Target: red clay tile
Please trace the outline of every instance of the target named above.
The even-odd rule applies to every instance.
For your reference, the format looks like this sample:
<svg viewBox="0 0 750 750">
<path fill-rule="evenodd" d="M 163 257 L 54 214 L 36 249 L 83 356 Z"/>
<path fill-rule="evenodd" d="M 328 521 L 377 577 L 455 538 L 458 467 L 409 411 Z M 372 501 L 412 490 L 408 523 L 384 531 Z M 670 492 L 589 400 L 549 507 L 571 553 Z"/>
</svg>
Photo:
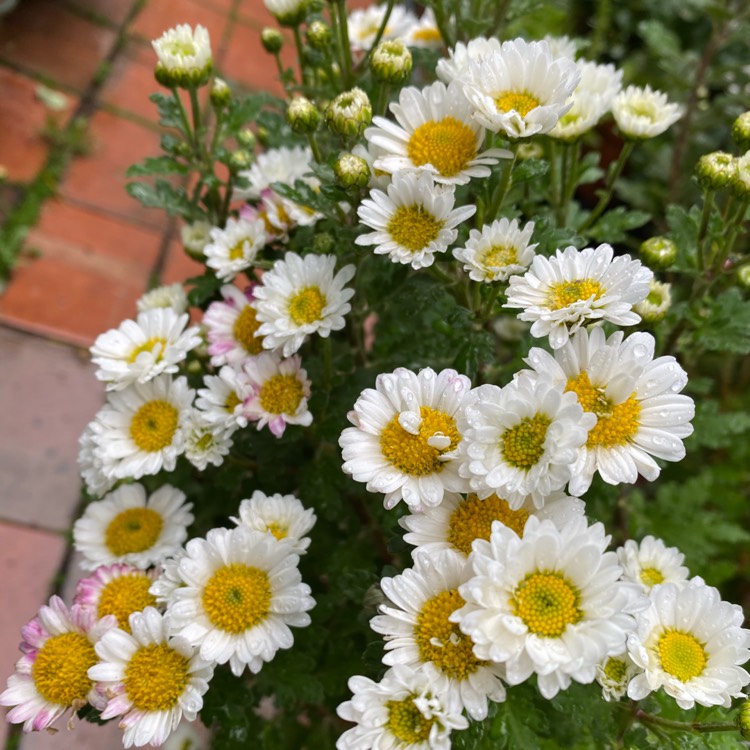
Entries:
<svg viewBox="0 0 750 750">
<path fill-rule="evenodd" d="M 62 127 L 77 102 L 77 98 L 67 96 L 68 102 L 66 109 L 61 112 L 51 112 L 36 95 L 38 83 L 28 77 L 6 68 L 0 68 L 0 90 L 3 94 L 2 108 L 0 106 L 0 164 L 7 169 L 9 181 L 28 182 L 34 178 L 45 162 L 49 149 L 49 144 L 41 133 L 49 117 Z"/>
<path fill-rule="evenodd" d="M 177 282 L 183 282 L 188 278 L 204 274 L 205 269 L 204 265 L 190 258 L 185 252 L 180 241 L 172 241 L 169 245 L 167 258 L 160 276 L 160 283 L 165 284 Z"/>
<path fill-rule="evenodd" d="M 99 110 L 90 121 L 90 132 L 94 146 L 90 154 L 75 159 L 70 166 L 60 186 L 60 191 L 64 197 L 90 208 L 108 211 L 118 216 L 153 227 L 162 228 L 166 226 L 167 218 L 163 211 L 144 207 L 129 195 L 125 189 L 126 182 L 125 171 L 132 164 L 148 156 L 160 155 L 159 134 L 124 118 Z"/>
<path fill-rule="evenodd" d="M 65 8 L 64 4 L 53 0 L 36 0 L 36 2 L 23 2 L 0 23 L 0 57 L 10 60 L 16 65 L 34 72 L 43 74 L 60 83 L 81 91 L 86 88 L 102 61 L 110 51 L 116 39 L 116 32 L 93 23 Z"/>
<path fill-rule="evenodd" d="M 71 5 L 84 11 L 90 12 L 108 20 L 112 24 L 118 26 L 122 24 L 127 18 L 136 3 L 135 0 L 69 0 Z"/>
</svg>

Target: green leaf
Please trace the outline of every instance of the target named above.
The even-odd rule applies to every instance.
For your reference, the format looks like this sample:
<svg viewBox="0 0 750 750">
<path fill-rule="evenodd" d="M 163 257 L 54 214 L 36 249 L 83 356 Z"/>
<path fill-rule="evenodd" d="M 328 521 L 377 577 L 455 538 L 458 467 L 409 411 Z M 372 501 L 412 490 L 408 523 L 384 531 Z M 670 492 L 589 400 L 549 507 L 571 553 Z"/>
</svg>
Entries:
<svg viewBox="0 0 750 750">
<path fill-rule="evenodd" d="M 179 106 L 173 96 L 160 93 L 154 93 L 148 98 L 157 105 L 159 116 L 159 123 L 164 127 L 175 128 L 183 132 L 183 120 L 181 115 Z"/>
<path fill-rule="evenodd" d="M 188 174 L 189 167 L 168 156 L 161 157 L 148 157 L 143 162 L 130 166 L 126 172 L 126 177 L 132 177 L 154 175 L 177 174 Z"/>
<path fill-rule="evenodd" d="M 549 162 L 545 160 L 531 158 L 519 162 L 515 167 L 512 174 L 512 181 L 514 185 L 524 182 L 529 181 L 547 174 L 549 171 Z"/>
<path fill-rule="evenodd" d="M 611 243 L 625 241 L 628 231 L 642 226 L 649 221 L 650 215 L 644 211 L 634 210 L 628 210 L 621 205 L 604 214 L 595 224 L 589 232 L 594 239 Z"/>
<path fill-rule="evenodd" d="M 699 400 L 696 404 L 696 414 L 693 422 L 694 432 L 686 441 L 686 450 L 691 453 L 701 446 L 716 449 L 729 447 L 738 437 L 750 429 L 750 413 L 742 411 L 736 411 L 720 412 L 718 402 L 714 400 Z"/>
<path fill-rule="evenodd" d="M 185 282 L 193 287 L 188 294 L 188 298 L 191 306 L 198 307 L 204 307 L 208 301 L 217 295 L 223 283 L 212 271 L 207 271 L 205 275 L 189 279 Z"/>
<path fill-rule="evenodd" d="M 126 190 L 130 195 L 147 207 L 161 208 L 171 215 L 180 215 L 188 219 L 191 213 L 191 207 L 184 188 L 174 186 L 165 180 L 157 180 L 154 186 L 146 183 L 136 182 L 126 184 Z"/>
<path fill-rule="evenodd" d="M 743 299 L 739 289 L 731 288 L 720 295 L 690 310 L 689 317 L 695 328 L 694 332 L 687 343 L 687 347 L 696 347 L 705 351 L 729 352 L 737 354 L 750 354 L 750 301 Z"/>
</svg>

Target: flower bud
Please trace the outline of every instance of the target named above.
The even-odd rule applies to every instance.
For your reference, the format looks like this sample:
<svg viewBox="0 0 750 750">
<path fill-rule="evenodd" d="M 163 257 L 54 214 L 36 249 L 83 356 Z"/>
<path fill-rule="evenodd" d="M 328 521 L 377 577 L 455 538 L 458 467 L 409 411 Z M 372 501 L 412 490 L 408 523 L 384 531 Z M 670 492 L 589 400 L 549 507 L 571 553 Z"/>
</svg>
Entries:
<svg viewBox="0 0 750 750">
<path fill-rule="evenodd" d="M 316 107 L 310 100 L 303 96 L 297 96 L 289 102 L 287 110 L 287 121 L 294 132 L 304 134 L 312 133 L 316 130 L 320 120 L 320 115 Z"/>
<path fill-rule="evenodd" d="M 739 713 L 736 720 L 738 725 L 741 736 L 745 740 L 750 740 L 750 699 L 745 699 L 741 705 Z"/>
<path fill-rule="evenodd" d="M 205 260 L 203 250 L 210 240 L 210 232 L 213 226 L 205 220 L 200 220 L 181 227 L 181 239 L 185 252 L 191 257 L 201 261 Z"/>
<path fill-rule="evenodd" d="M 257 139 L 262 145 L 267 147 L 269 144 L 269 132 L 265 127 L 261 126 L 257 128 Z"/>
<path fill-rule="evenodd" d="M 677 254 L 677 247 L 675 243 L 668 238 L 660 236 L 656 236 L 648 239 L 641 244 L 640 249 L 640 253 L 647 265 L 659 268 L 665 268 L 671 265 L 676 260 Z"/>
<path fill-rule="evenodd" d="M 720 151 L 716 151 L 702 156 L 696 165 L 695 172 L 697 180 L 703 190 L 715 190 L 727 187 L 732 181 L 737 169 L 735 158 L 730 154 Z"/>
<path fill-rule="evenodd" d="M 210 93 L 210 99 L 211 103 L 216 110 L 220 110 L 227 106 L 231 100 L 231 89 L 223 79 L 216 77 L 213 82 Z"/>
<path fill-rule="evenodd" d="M 533 141 L 522 141 L 518 143 L 516 151 L 517 158 L 520 160 L 533 159 L 539 159 L 544 157 L 544 148 L 541 143 Z"/>
<path fill-rule="evenodd" d="M 307 12 L 308 4 L 308 0 L 263 0 L 267 9 L 276 19 L 282 26 L 293 27 L 300 25 L 304 20 Z"/>
<path fill-rule="evenodd" d="M 313 236 L 312 248 L 316 254 L 325 254 L 330 252 L 334 246 L 334 239 L 330 233 L 326 232 L 319 232 Z"/>
<path fill-rule="evenodd" d="M 330 43 L 331 37 L 331 29 L 327 24 L 319 20 L 314 20 L 309 26 L 307 30 L 307 38 L 308 42 L 312 48 L 318 51 L 322 51 L 326 49 Z"/>
<path fill-rule="evenodd" d="M 656 322 L 664 318 L 671 305 L 671 285 L 667 283 L 662 283 L 652 279 L 649 285 L 650 289 L 646 298 L 634 306 L 635 312 L 640 315 L 645 322 Z"/>
<path fill-rule="evenodd" d="M 230 154 L 229 165 L 231 170 L 236 171 L 246 169 L 250 166 L 253 156 L 247 149 L 237 149 Z"/>
<path fill-rule="evenodd" d="M 261 31 L 261 41 L 263 46 L 266 51 L 272 54 L 277 54 L 281 49 L 283 45 L 283 37 L 280 31 L 274 28 L 266 27 Z"/>
<path fill-rule="evenodd" d="M 750 289 L 750 264 L 743 264 L 736 272 L 736 276 L 738 284 L 742 287 L 746 289 Z"/>
<path fill-rule="evenodd" d="M 733 194 L 737 197 L 744 201 L 750 200 L 750 150 L 742 156 L 735 159 L 736 171 L 730 186 Z"/>
<path fill-rule="evenodd" d="M 253 150 L 256 144 L 257 140 L 255 133 L 249 128 L 243 128 L 237 133 L 236 138 L 237 142 L 243 147 L 248 150 Z"/>
<path fill-rule="evenodd" d="M 380 43 L 373 53 L 371 60 L 371 68 L 375 79 L 381 82 L 393 84 L 401 84 L 407 80 L 411 72 L 413 63 L 411 53 L 406 45 L 399 38 Z"/>
<path fill-rule="evenodd" d="M 326 111 L 326 120 L 329 127 L 333 132 L 343 136 L 353 137 L 360 136 L 372 120 L 372 106 L 366 93 L 359 88 L 354 88 L 349 91 L 339 94 L 330 104 Z"/>
<path fill-rule="evenodd" d="M 750 149 L 750 110 L 738 116 L 734 122 L 731 129 L 731 135 L 733 140 L 742 151 Z"/>
<path fill-rule="evenodd" d="M 195 88 L 205 84 L 209 79 L 213 66 L 209 34 L 203 26 L 197 25 L 194 31 L 188 24 L 182 24 L 165 32 L 159 39 L 151 42 L 158 59 L 155 71 L 155 78 L 162 85 L 169 88 Z"/>
<path fill-rule="evenodd" d="M 334 165 L 334 171 L 338 184 L 345 189 L 356 188 L 362 188 L 368 185 L 370 177 L 370 169 L 368 163 L 364 158 L 348 153 L 344 153 L 339 156 Z"/>
</svg>

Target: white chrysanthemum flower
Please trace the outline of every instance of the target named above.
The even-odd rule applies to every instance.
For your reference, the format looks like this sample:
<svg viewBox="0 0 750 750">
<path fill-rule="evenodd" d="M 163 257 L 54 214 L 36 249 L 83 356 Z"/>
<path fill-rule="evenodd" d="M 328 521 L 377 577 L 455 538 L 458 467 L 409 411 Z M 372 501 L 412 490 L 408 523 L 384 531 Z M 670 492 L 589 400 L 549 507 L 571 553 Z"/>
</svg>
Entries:
<svg viewBox="0 0 750 750">
<path fill-rule="evenodd" d="M 246 667 L 256 674 L 265 662 L 273 658 L 277 650 L 291 647 L 294 639 L 288 626 L 303 627 L 309 625 L 310 617 L 306 612 L 316 605 L 308 586 L 302 582 L 298 567 L 299 557 L 270 535 L 241 526 L 231 529 L 216 528 L 209 531 L 206 539 L 196 538 L 187 543 L 185 556 L 180 559 L 178 566 L 179 573 L 186 585 L 175 589 L 168 604 L 167 613 L 171 633 L 184 638 L 199 649 L 202 658 L 222 664 L 229 662 L 232 672 L 239 676 Z"/>
<path fill-rule="evenodd" d="M 663 583 L 673 583 L 680 586 L 687 582 L 689 575 L 689 569 L 683 565 L 685 555 L 674 547 L 667 547 L 661 539 L 648 535 L 639 543 L 633 540 L 628 540 L 617 551 L 620 563 L 623 569 L 623 580 L 632 581 L 641 584 L 648 593 L 655 585 Z"/>
<path fill-rule="evenodd" d="M 722 601 L 718 589 L 706 585 L 701 578 L 695 577 L 682 587 L 670 582 L 655 586 L 650 593 L 651 607 L 638 615 L 637 630 L 628 637 L 628 652 L 635 663 L 645 671 L 629 682 L 628 697 L 640 701 L 653 691 L 661 688 L 684 709 L 690 709 L 697 703 L 704 706 L 720 705 L 729 708 L 733 697 L 743 697 L 742 688 L 750 682 L 750 675 L 742 666 L 750 657 L 750 630 L 741 627 L 744 617 L 741 606 Z"/>
<path fill-rule="evenodd" d="M 553 58 L 546 42 L 526 42 L 520 38 L 502 43 L 500 51 L 475 61 L 470 59 L 466 71 L 460 76 L 466 96 L 474 107 L 476 120 L 492 132 L 503 132 L 511 138 L 527 137 L 541 133 L 549 132 L 570 107 L 569 99 L 579 80 L 579 73 L 574 61 L 565 57 Z"/>
<path fill-rule="evenodd" d="M 597 666 L 607 657 L 623 653 L 627 635 L 636 627 L 633 614 L 648 604 L 638 585 L 619 581 L 621 572 L 615 552 L 604 552 L 610 540 L 600 522 L 588 527 L 584 518 L 574 519 L 559 530 L 551 521 L 529 517 L 522 539 L 512 530 L 499 523 L 494 524 L 489 542 L 477 540 L 469 559 L 476 575 L 458 589 L 467 604 L 450 616 L 474 642 L 474 651 L 478 658 L 504 664 L 506 672 L 505 681 L 511 685 L 520 684 L 536 672 L 540 693 L 549 700 L 573 681 L 587 684 L 595 679 Z"/>
<path fill-rule="evenodd" d="M 348 36 L 352 50 L 365 52 L 370 49 L 383 22 L 387 8 L 385 4 L 352 10 L 347 19 Z M 417 17 L 402 5 L 393 5 L 391 12 L 381 40 L 386 40 L 406 37 L 413 26 L 417 25 Z"/>
<path fill-rule="evenodd" d="M 452 696 L 435 692 L 428 675 L 402 666 L 396 666 L 388 670 L 379 683 L 358 675 L 351 677 L 347 684 L 354 696 L 337 708 L 338 716 L 357 725 L 340 735 L 336 745 L 337 750 L 367 750 L 373 748 L 408 750 L 451 750 L 450 734 L 452 730 L 461 730 L 468 727 L 468 720 L 462 715 L 461 708 Z"/>
<path fill-rule="evenodd" d="M 130 621 L 132 630 L 130 634 L 117 629 L 108 632 L 96 645 L 96 652 L 101 661 L 89 670 L 89 674 L 108 694 L 108 702 L 102 713 L 102 720 L 120 717 L 118 727 L 124 730 L 123 747 L 160 746 L 177 727 L 183 718 L 187 721 L 194 721 L 203 704 L 202 697 L 208 689 L 213 673 L 213 665 L 198 656 L 194 648 L 181 638 L 169 638 L 165 618 L 154 608 L 149 607 L 141 613 L 134 614 Z"/>
<path fill-rule="evenodd" d="M 173 557 L 163 560 L 156 570 L 156 576 L 149 589 L 149 593 L 153 594 L 158 604 L 163 605 L 167 604 L 175 590 L 186 585 L 179 573 L 179 562 L 186 555 L 184 547 L 177 551 Z"/>
<path fill-rule="evenodd" d="M 547 43 L 552 58 L 563 57 L 575 60 L 577 53 L 577 42 L 566 35 L 560 36 L 555 36 L 548 34 L 544 36 L 543 41 Z"/>
<path fill-rule="evenodd" d="M 101 462 L 101 470 L 109 479 L 138 479 L 145 475 L 153 475 L 162 470 L 173 471 L 177 458 L 183 451 L 185 431 L 192 411 L 193 390 L 189 388 L 185 376 L 173 380 L 170 375 L 162 375 L 144 384 L 135 384 L 122 391 L 110 393 L 106 404 L 98 413 L 91 426 L 96 444 L 94 449 L 96 459 Z"/>
<path fill-rule="evenodd" d="M 548 495 L 563 488 L 571 478 L 573 466 L 595 420 L 594 415 L 585 413 L 573 394 L 566 393 L 549 379 L 524 371 L 503 388 L 485 384 L 472 391 L 465 406 L 463 422 L 459 423 L 464 439 L 460 446 L 460 475 L 469 480 L 470 488 L 482 497 L 494 493 L 507 500 L 512 509 L 520 508 L 529 497 L 536 507 L 542 507 Z"/>
<path fill-rule="evenodd" d="M 79 452 L 77 461 L 79 466 L 81 476 L 88 493 L 96 497 L 101 497 L 111 490 L 117 481 L 106 476 L 103 471 L 103 463 L 97 456 L 97 441 L 92 422 L 87 425 L 79 439 Z"/>
<path fill-rule="evenodd" d="M 175 553 L 187 538 L 187 526 L 193 522 L 192 503 L 185 503 L 186 497 L 181 490 L 166 484 L 147 497 L 145 488 L 140 484 L 134 483 L 121 486 L 99 501 L 89 504 L 82 515 L 75 523 L 73 529 L 74 546 L 83 556 L 81 567 L 91 570 L 100 565 L 118 562 L 125 562 L 141 568 L 146 568 Z"/>
<path fill-rule="evenodd" d="M 300 23 L 304 18 L 305 12 L 310 0 L 264 0 L 265 7 L 281 24 L 291 26 Z"/>
<path fill-rule="evenodd" d="M 208 352 L 211 357 L 211 364 L 216 367 L 226 364 L 238 367 L 248 358 L 260 354 L 263 350 L 263 338 L 257 335 L 261 324 L 257 319 L 255 307 L 250 303 L 254 301 L 254 292 L 256 285 L 247 288 L 244 292 L 231 285 L 225 285 L 220 289 L 224 301 L 215 301 L 210 304 L 203 318 L 203 323 L 207 330 Z"/>
<path fill-rule="evenodd" d="M 146 383 L 162 373 L 176 373 L 180 362 L 184 360 L 189 352 L 202 343 L 198 327 L 186 328 L 189 318 L 188 314 L 179 314 L 170 308 L 159 308 L 139 313 L 136 320 L 124 320 L 119 328 L 110 330 L 100 335 L 90 349 L 93 363 L 98 366 L 96 377 L 107 384 L 107 390 L 119 391 L 134 383 Z"/>
<path fill-rule="evenodd" d="M 477 61 L 494 53 L 499 53 L 501 49 L 501 42 L 495 37 L 476 37 L 467 43 L 457 42 L 454 48 L 449 51 L 449 57 L 438 60 L 436 67 L 437 77 L 445 83 L 449 83 L 463 75 L 468 69 L 470 60 Z"/>
<path fill-rule="evenodd" d="M 354 427 L 345 428 L 339 439 L 344 462 L 341 469 L 356 481 L 367 482 L 367 491 L 384 493 L 385 508 L 392 508 L 402 499 L 413 509 L 440 504 L 446 491 L 455 492 L 465 489 L 465 483 L 459 476 L 455 452 L 461 441 L 461 434 L 457 426 L 465 398 L 471 387 L 470 379 L 449 368 L 437 373 L 429 367 L 417 373 L 398 367 L 393 373 L 378 375 L 374 389 L 365 389 L 347 416 Z"/>
<path fill-rule="evenodd" d="M 687 383 L 687 375 L 672 356 L 654 358 L 655 340 L 649 333 L 636 333 L 624 339 L 620 330 L 607 339 L 601 328 L 595 326 L 590 333 L 581 328 L 563 347 L 556 350 L 554 357 L 542 349 L 532 348 L 526 361 L 536 370 L 569 392 L 574 392 L 585 411 L 596 416 L 597 420 L 572 469 L 573 475 L 569 489 L 574 495 L 581 495 L 587 490 L 596 471 L 608 484 L 634 483 L 640 474 L 651 482 L 659 476 L 660 469 L 653 457 L 669 461 L 679 461 L 686 455 L 682 440 L 694 431 L 690 422 L 694 415 L 694 404 L 691 398 L 680 393 Z"/>
<path fill-rule="evenodd" d="M 408 264 L 417 269 L 432 265 L 435 253 L 444 253 L 458 235 L 457 225 L 469 218 L 477 211 L 474 205 L 461 206 L 454 209 L 455 199 L 454 189 L 435 185 L 431 174 L 424 172 L 395 173 L 386 193 L 376 189 L 370 192 L 370 198 L 363 200 L 358 209 L 358 215 L 362 223 L 376 231 L 358 236 L 354 241 L 359 245 L 375 245 L 374 253 L 389 255 L 393 262 Z"/>
<path fill-rule="evenodd" d="M 596 680 L 602 688 L 602 694 L 605 701 L 617 701 L 626 694 L 629 681 L 643 670 L 638 668 L 626 652 L 614 656 L 610 656 L 597 666 L 596 675 Z"/>
<path fill-rule="evenodd" d="M 580 96 L 599 97 L 605 111 L 609 110 L 615 97 L 620 94 L 623 72 L 612 64 L 600 64 L 587 60 L 579 60 L 577 63 L 581 79 L 573 94 L 574 100 Z"/>
<path fill-rule="evenodd" d="M 229 218 L 224 228 L 212 228 L 210 234 L 211 240 L 205 246 L 203 251 L 206 259 L 206 265 L 214 270 L 218 278 L 226 282 L 232 281 L 236 275 L 250 267 L 254 261 L 258 252 L 267 241 L 265 226 L 261 219 L 250 220 L 241 218 L 237 219 Z"/>
<path fill-rule="evenodd" d="M 426 507 L 420 512 L 414 512 L 399 519 L 399 524 L 407 530 L 403 540 L 415 547 L 411 556 L 424 553 L 433 555 L 444 550 L 451 550 L 466 557 L 471 553 L 472 544 L 475 539 L 489 540 L 493 522 L 497 521 L 510 528 L 521 537 L 527 520 L 532 514 L 541 520 L 548 519 L 560 528 L 573 518 L 583 516 L 585 505 L 580 499 L 556 492 L 546 498 L 542 509 L 536 508 L 529 499 L 515 510 L 511 509 L 507 501 L 493 494 L 483 500 L 475 494 L 465 496 L 447 492 L 439 506 Z"/>
<path fill-rule="evenodd" d="M 505 692 L 501 679 L 504 671 L 498 665 L 480 661 L 473 652 L 473 643 L 448 617 L 465 603 L 458 590 L 473 574 L 466 558 L 451 551 L 441 551 L 434 556 L 423 554 L 414 557 L 414 567 L 392 578 L 383 578 L 380 585 L 388 601 L 379 607 L 380 614 L 371 619 L 371 628 L 384 636 L 386 653 L 383 662 L 391 666 L 402 665 L 424 671 L 437 694 L 451 694 L 474 720 L 484 720 L 488 711 L 488 699 L 498 702 L 505 700 Z"/>
<path fill-rule="evenodd" d="M 205 388 L 198 389 L 195 404 L 196 409 L 200 411 L 204 421 L 214 427 L 233 430 L 246 427 L 248 419 L 244 412 L 244 402 L 252 394 L 252 385 L 244 371 L 227 365 L 221 368 L 218 375 L 205 375 L 203 381 Z"/>
<path fill-rule="evenodd" d="M 278 493 L 269 496 L 257 489 L 250 498 L 241 501 L 239 509 L 239 518 L 230 518 L 237 524 L 271 534 L 275 539 L 288 545 L 292 551 L 298 554 L 304 554 L 310 543 L 310 538 L 305 535 L 313 528 L 317 519 L 313 510 L 304 507 L 299 499 L 292 495 L 282 495 Z"/>
<path fill-rule="evenodd" d="M 463 268 L 474 281 L 490 283 L 496 281 L 507 281 L 511 275 L 524 272 L 534 257 L 534 251 L 538 243 L 529 243 L 534 229 L 534 222 L 528 222 L 522 229 L 516 219 L 510 221 L 506 218 L 501 218 L 488 225 L 484 225 L 481 230 L 472 229 L 464 247 L 452 250 L 453 256 L 464 264 Z"/>
<path fill-rule="evenodd" d="M 630 85 L 612 101 L 612 113 L 619 129 L 627 138 L 636 139 L 646 139 L 656 137 L 664 132 L 683 116 L 685 110 L 681 105 L 669 102 L 666 94 L 651 89 L 647 84 L 644 88 Z"/>
<path fill-rule="evenodd" d="M 212 65 L 212 56 L 209 35 L 207 29 L 197 24 L 194 31 L 189 24 L 181 24 L 168 30 L 161 37 L 151 42 L 158 59 L 158 64 L 157 68 L 172 74 L 195 76 L 196 80 L 210 72 Z"/>
<path fill-rule="evenodd" d="M 180 232 L 180 238 L 183 245 L 188 254 L 196 258 L 202 256 L 204 248 L 210 241 L 210 233 L 213 226 L 207 221 L 201 219 L 190 224 L 182 225 Z"/>
<path fill-rule="evenodd" d="M 126 563 L 115 563 L 111 565 L 100 566 L 89 576 L 77 582 L 74 604 L 89 608 L 100 618 L 109 615 L 114 616 L 120 629 L 130 633 L 129 619 L 131 614 L 143 611 L 146 607 L 157 605 L 157 599 L 149 591 L 156 577 L 155 570 L 147 571 Z"/>
<path fill-rule="evenodd" d="M 645 299 L 636 304 L 634 307 L 635 312 L 644 320 L 648 322 L 656 322 L 664 318 L 671 306 L 671 284 L 659 282 L 655 279 L 651 279 L 649 286 L 649 292 Z"/>
<path fill-rule="evenodd" d="M 246 362 L 244 368 L 252 387 L 252 393 L 244 403 L 244 410 L 249 420 L 256 421 L 258 431 L 267 425 L 276 438 L 282 436 L 288 423 L 309 427 L 313 418 L 307 406 L 311 385 L 306 372 L 301 366 L 301 361 L 298 355 L 282 360 L 275 355 L 265 353 Z"/>
<path fill-rule="evenodd" d="M 178 283 L 172 283 L 174 284 L 158 286 L 143 295 L 137 300 L 136 304 L 138 312 L 144 312 L 155 309 L 164 308 L 171 308 L 176 314 L 180 315 L 186 312 L 188 307 L 188 299 L 182 284 Z"/>
<path fill-rule="evenodd" d="M 500 149 L 484 150 L 485 130 L 472 117 L 473 110 L 464 96 L 461 85 L 455 82 L 447 86 L 439 81 L 425 88 L 407 87 L 401 90 L 398 103 L 391 103 L 390 108 L 398 124 L 381 117 L 375 117 L 373 122 L 376 127 L 365 130 L 365 138 L 383 151 L 383 155 L 374 161 L 375 168 L 391 174 L 404 170 L 428 171 L 438 184 L 467 184 L 472 177 L 488 177 L 491 173 L 490 165 L 497 164 L 498 158 L 510 158 L 510 152 Z"/>
<path fill-rule="evenodd" d="M 94 609 L 73 605 L 69 610 L 59 597 L 53 596 L 47 605 L 43 605 L 35 618 L 22 628 L 21 656 L 16 665 L 16 671 L 8 678 L 7 687 L 0 695 L 0 705 L 11 708 L 5 719 L 11 723 L 23 723 L 23 732 L 40 731 L 49 727 L 68 711 L 74 713 L 89 703 L 97 709 L 103 709 L 106 700 L 88 674 L 88 669 L 98 662 L 94 645 L 105 633 L 116 625 L 115 617 L 97 619 Z"/>
<path fill-rule="evenodd" d="M 404 41 L 408 47 L 414 47 L 432 49 L 440 49 L 443 45 L 443 39 L 437 24 L 436 18 L 432 8 L 426 8 L 419 19 L 418 22 L 411 26 L 405 36 Z"/>
<path fill-rule="evenodd" d="M 187 460 L 200 471 L 204 471 L 208 465 L 220 466 L 223 462 L 224 458 L 230 451 L 233 444 L 232 436 L 234 432 L 233 428 L 226 428 L 207 422 L 204 417 L 202 412 L 194 409 L 186 429 L 184 454 Z"/>
<path fill-rule="evenodd" d="M 282 260 L 276 261 L 271 269 L 264 273 L 261 285 L 254 289 L 256 316 L 261 325 L 257 332 L 263 337 L 263 346 L 267 349 L 282 349 L 283 356 L 287 357 L 297 351 L 308 335 L 315 333 L 325 338 L 333 331 L 341 330 L 345 325 L 344 317 L 351 309 L 349 301 L 354 294 L 354 289 L 344 287 L 354 276 L 355 266 L 349 263 L 334 274 L 337 258 L 333 255 L 321 255 L 309 254 L 303 257 L 288 251 Z"/>
<path fill-rule="evenodd" d="M 631 308 L 647 296 L 653 273 L 638 260 L 631 260 L 629 255 L 614 257 L 614 251 L 607 243 L 594 248 L 586 248 L 580 251 L 571 246 L 548 258 L 536 254 L 529 270 L 524 276 L 512 276 L 510 280 L 505 308 L 524 308 L 517 318 L 532 322 L 531 333 L 535 338 L 549 336 L 551 347 L 556 350 L 566 343 L 570 334 L 587 322 L 606 321 L 622 326 L 640 323 L 640 318 Z"/>
</svg>

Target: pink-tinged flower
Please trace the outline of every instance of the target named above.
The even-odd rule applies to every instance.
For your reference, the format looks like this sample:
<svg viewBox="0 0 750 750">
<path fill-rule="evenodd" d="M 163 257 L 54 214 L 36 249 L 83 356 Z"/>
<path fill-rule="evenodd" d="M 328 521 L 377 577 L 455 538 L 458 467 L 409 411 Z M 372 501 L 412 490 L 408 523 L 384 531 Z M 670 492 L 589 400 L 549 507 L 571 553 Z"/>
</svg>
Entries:
<svg viewBox="0 0 750 750">
<path fill-rule="evenodd" d="M 12 723 L 23 723 L 24 732 L 38 731 L 48 728 L 69 710 L 74 712 L 89 703 L 100 710 L 106 702 L 87 673 L 98 661 L 94 646 L 105 633 L 117 624 L 114 616 L 98 619 L 95 610 L 75 604 L 69 609 L 59 597 L 53 595 L 48 604 L 41 607 L 37 616 L 22 629 L 21 657 L 16 664 L 16 672 L 8 678 L 7 688 L 0 696 L 0 705 L 12 707 L 5 718 Z"/>
</svg>

